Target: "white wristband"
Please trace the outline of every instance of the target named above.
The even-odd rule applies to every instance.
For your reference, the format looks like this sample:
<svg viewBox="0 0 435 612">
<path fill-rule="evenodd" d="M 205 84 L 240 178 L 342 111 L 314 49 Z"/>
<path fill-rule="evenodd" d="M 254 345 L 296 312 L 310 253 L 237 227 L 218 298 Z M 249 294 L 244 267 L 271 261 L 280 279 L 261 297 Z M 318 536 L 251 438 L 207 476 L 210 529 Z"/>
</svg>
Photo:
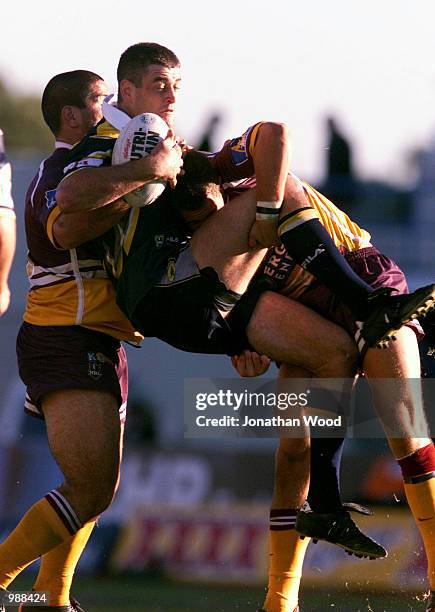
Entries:
<svg viewBox="0 0 435 612">
<path fill-rule="evenodd" d="M 281 208 L 282 202 L 283 201 L 257 201 L 257 208 L 265 208 L 274 210 L 278 210 Z"/>
<path fill-rule="evenodd" d="M 278 221 L 279 214 L 282 202 L 280 201 L 257 201 L 256 220 L 263 221 Z"/>
</svg>

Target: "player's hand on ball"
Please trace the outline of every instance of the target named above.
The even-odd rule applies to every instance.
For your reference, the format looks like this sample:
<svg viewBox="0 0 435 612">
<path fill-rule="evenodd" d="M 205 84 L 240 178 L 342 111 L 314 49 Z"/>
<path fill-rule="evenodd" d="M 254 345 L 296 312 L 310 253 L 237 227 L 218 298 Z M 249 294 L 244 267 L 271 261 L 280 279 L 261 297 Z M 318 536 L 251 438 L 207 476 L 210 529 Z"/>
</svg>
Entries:
<svg viewBox="0 0 435 612">
<path fill-rule="evenodd" d="M 277 221 L 273 220 L 272 221 L 266 220 L 255 220 L 249 235 L 248 244 L 250 248 L 261 247 L 265 247 L 267 248 L 271 246 L 279 245 L 280 243 L 277 232 Z"/>
<path fill-rule="evenodd" d="M 182 149 L 176 140 L 173 131 L 169 128 L 166 138 L 161 141 L 153 150 L 150 155 L 153 159 L 153 164 L 155 175 L 160 178 L 168 181 L 171 188 L 175 187 L 177 181 L 177 177 L 182 171 L 183 162 L 182 153 Z"/>
<path fill-rule="evenodd" d="M 242 354 L 233 356 L 231 357 L 232 365 L 241 377 L 255 377 L 264 374 L 268 369 L 270 364 L 270 360 L 267 356 L 259 354 L 253 351 L 245 350 Z"/>
<path fill-rule="evenodd" d="M 161 117 L 153 113 L 142 113 L 130 119 L 120 132 L 114 146 L 112 156 L 112 165 L 124 164 L 131 161 L 135 161 L 135 176 L 145 181 L 143 185 L 134 189 L 124 195 L 125 201 L 132 207 L 142 207 L 152 205 L 163 192 L 168 182 L 173 188 L 182 165 L 181 149 L 172 131 Z"/>
</svg>

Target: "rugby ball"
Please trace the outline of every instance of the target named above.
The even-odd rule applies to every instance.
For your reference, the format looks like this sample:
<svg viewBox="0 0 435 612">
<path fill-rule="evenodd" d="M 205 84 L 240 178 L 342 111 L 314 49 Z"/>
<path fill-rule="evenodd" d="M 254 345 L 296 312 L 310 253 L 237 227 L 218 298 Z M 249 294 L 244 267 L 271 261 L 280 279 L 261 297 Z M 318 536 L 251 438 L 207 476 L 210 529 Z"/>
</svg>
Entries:
<svg viewBox="0 0 435 612">
<path fill-rule="evenodd" d="M 114 147 L 112 155 L 112 165 L 117 165 L 121 164 L 144 157 L 150 154 L 157 144 L 166 137 L 168 130 L 168 126 L 164 120 L 158 115 L 151 113 L 143 113 L 132 118 L 121 130 Z M 134 190 L 124 196 L 129 205 L 133 207 L 142 207 L 150 205 L 161 195 L 165 188 L 166 184 L 166 180 L 160 179 L 145 184 L 141 187 Z"/>
</svg>

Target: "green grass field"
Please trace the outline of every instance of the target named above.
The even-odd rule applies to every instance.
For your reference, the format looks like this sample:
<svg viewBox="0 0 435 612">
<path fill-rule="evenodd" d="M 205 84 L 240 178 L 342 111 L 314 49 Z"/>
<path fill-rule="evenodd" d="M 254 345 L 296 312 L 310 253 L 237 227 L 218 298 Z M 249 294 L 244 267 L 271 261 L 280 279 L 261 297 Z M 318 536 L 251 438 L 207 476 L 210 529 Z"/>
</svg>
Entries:
<svg viewBox="0 0 435 612">
<path fill-rule="evenodd" d="M 246 587 L 220 587 L 205 585 L 182 584 L 156 579 L 138 577 L 126 578 L 79 578 L 75 581 L 74 594 L 88 612 L 255 612 L 258 606 L 262 602 L 264 591 L 258 588 Z M 309 587 L 302 590 L 300 601 L 302 612 L 355 612 L 359 611 L 380 612 L 424 612 L 425 604 L 409 594 L 384 595 L 367 592 L 362 594 L 332 591 L 313 592 Z M 21 578 L 14 583 L 12 590 L 24 590 L 32 588 L 29 579 Z M 7 608 L 12 612 L 15 608 Z"/>
</svg>

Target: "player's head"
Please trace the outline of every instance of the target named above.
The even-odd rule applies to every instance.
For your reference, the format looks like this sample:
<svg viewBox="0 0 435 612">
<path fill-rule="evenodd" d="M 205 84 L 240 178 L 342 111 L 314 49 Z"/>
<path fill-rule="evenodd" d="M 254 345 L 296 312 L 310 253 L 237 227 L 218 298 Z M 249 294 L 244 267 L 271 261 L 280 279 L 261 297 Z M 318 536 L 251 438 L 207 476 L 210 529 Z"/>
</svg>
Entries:
<svg viewBox="0 0 435 612">
<path fill-rule="evenodd" d="M 184 162 L 183 167 L 184 175 L 178 177 L 175 189 L 167 189 L 162 197 L 167 198 L 170 202 L 180 213 L 191 229 L 195 229 L 209 216 L 224 205 L 219 176 L 206 155 L 197 151 L 188 151 L 184 156 Z"/>
<path fill-rule="evenodd" d="M 178 92 L 180 85 L 180 63 L 176 55 L 169 49 L 156 43 L 145 42 L 136 44 L 128 48 L 121 56 L 117 69 L 118 89 L 118 105 L 132 117 L 144 112 L 152 112 L 162 117 L 171 128 L 174 121 Z"/>
<path fill-rule="evenodd" d="M 41 105 L 43 117 L 48 126 L 56 137 L 65 132 L 76 135 L 79 141 L 90 128 L 96 124 L 102 117 L 101 106 L 104 97 L 108 92 L 107 87 L 103 79 L 95 73 L 85 70 L 75 70 L 56 75 L 52 78 L 44 89 Z"/>
</svg>

